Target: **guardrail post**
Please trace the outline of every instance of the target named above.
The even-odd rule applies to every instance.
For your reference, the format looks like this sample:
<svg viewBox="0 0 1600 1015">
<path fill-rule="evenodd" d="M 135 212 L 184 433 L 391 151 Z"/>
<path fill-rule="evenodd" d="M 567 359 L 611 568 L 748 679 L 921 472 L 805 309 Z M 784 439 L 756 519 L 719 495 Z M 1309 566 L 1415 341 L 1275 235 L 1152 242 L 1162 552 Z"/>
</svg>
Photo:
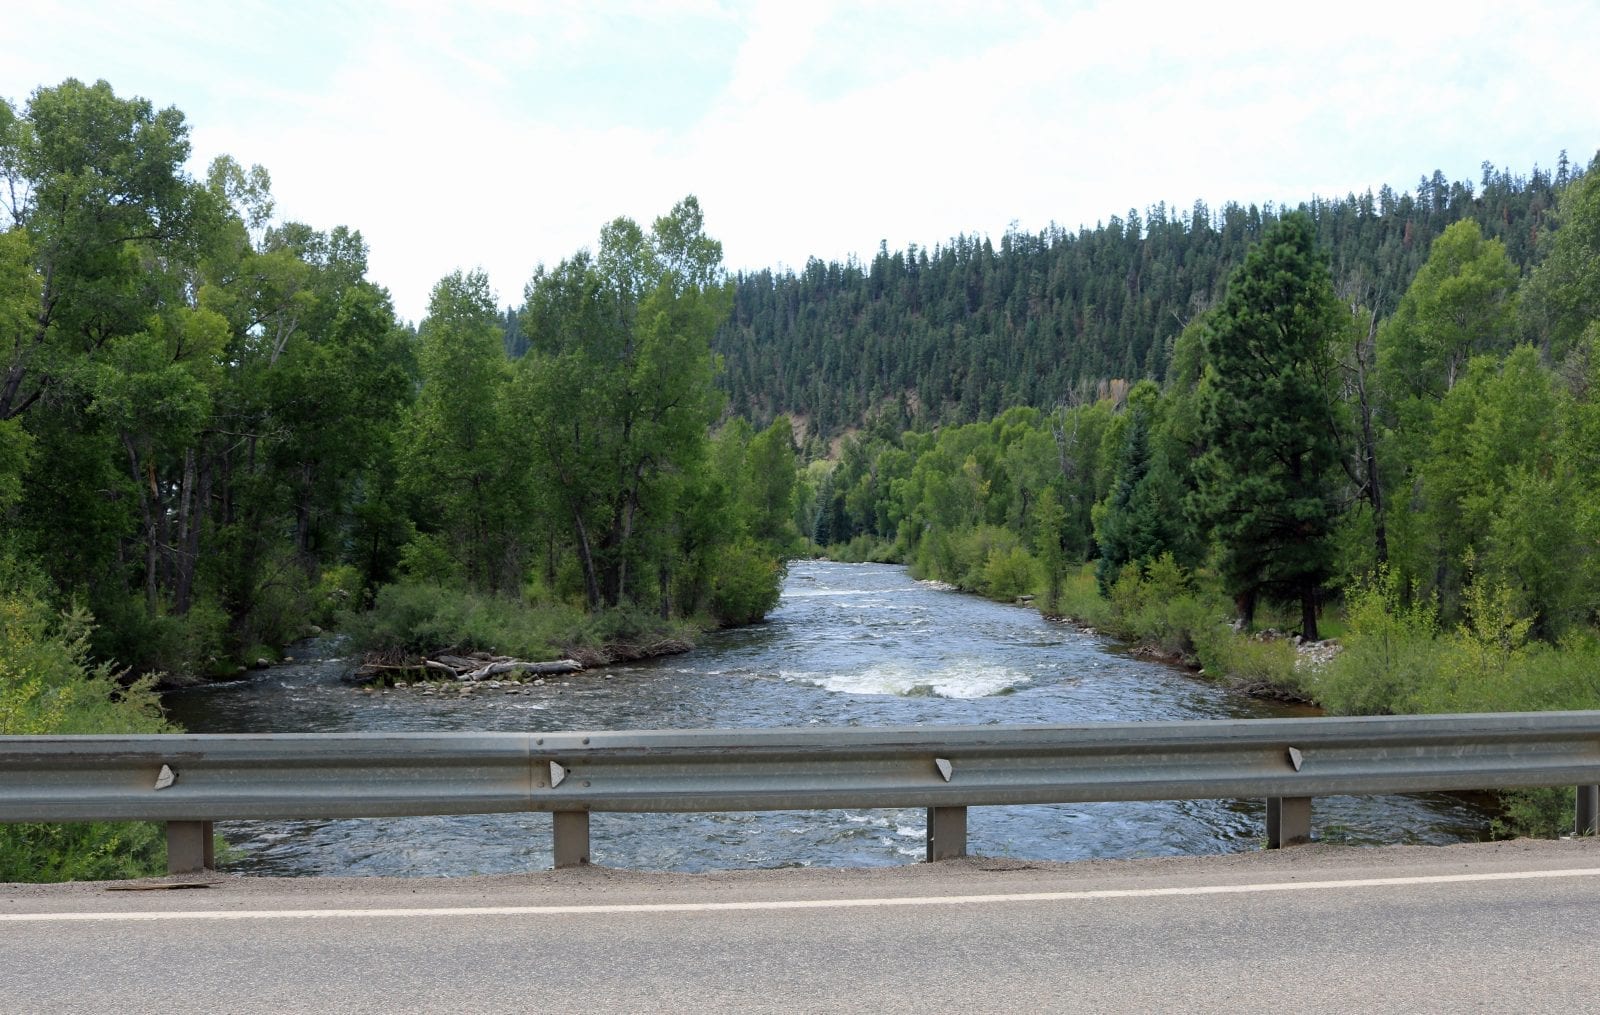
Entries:
<svg viewBox="0 0 1600 1015">
<path fill-rule="evenodd" d="M 558 869 L 583 866 L 590 862 L 590 813 L 586 811 L 554 811 L 553 816 L 553 866 Z"/>
<path fill-rule="evenodd" d="M 1578 836 L 1600 835 L 1600 785 L 1576 786 L 1576 816 L 1574 834 Z"/>
<path fill-rule="evenodd" d="M 963 806 L 940 806 L 927 809 L 926 856 L 928 862 L 967 856 L 967 808 Z"/>
<path fill-rule="evenodd" d="M 1309 842 L 1311 833 L 1311 797 L 1279 797 L 1267 799 L 1267 847 L 1273 849 Z"/>
<path fill-rule="evenodd" d="M 214 844 L 213 823 L 209 821 L 168 821 L 166 825 L 167 849 L 169 874 L 193 873 L 214 867 Z"/>
</svg>

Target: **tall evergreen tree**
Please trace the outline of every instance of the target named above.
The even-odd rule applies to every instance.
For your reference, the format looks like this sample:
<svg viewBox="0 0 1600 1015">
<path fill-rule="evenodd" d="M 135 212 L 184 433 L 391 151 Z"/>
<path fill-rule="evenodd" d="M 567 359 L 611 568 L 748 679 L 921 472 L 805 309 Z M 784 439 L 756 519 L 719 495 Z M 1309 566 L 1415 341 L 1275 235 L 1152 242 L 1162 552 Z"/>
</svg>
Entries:
<svg viewBox="0 0 1600 1015">
<path fill-rule="evenodd" d="M 1095 538 L 1099 556 L 1095 574 L 1103 594 L 1109 591 L 1126 563 L 1138 563 L 1142 568 L 1165 553 L 1172 553 L 1181 564 L 1192 567 L 1198 554 L 1191 547 L 1187 524 L 1182 515 L 1183 487 L 1172 466 L 1167 446 L 1171 442 L 1158 417 L 1158 392 L 1153 382 L 1143 381 L 1130 392 L 1127 422 L 1122 429 L 1112 490 L 1104 502 L 1095 509 Z"/>
<path fill-rule="evenodd" d="M 1301 603 L 1303 636 L 1317 638 L 1317 593 L 1333 567 L 1331 534 L 1336 518 L 1334 475 L 1338 452 L 1332 421 L 1335 393 L 1331 378 L 1331 343 L 1345 321 L 1316 245 L 1311 217 L 1296 212 L 1275 223 L 1231 278 L 1224 302 L 1205 337 L 1206 372 L 1202 387 L 1204 429 L 1209 446 L 1200 463 L 1201 487 L 1194 503 L 1222 546 L 1222 577 L 1248 623 L 1259 597 Z"/>
</svg>

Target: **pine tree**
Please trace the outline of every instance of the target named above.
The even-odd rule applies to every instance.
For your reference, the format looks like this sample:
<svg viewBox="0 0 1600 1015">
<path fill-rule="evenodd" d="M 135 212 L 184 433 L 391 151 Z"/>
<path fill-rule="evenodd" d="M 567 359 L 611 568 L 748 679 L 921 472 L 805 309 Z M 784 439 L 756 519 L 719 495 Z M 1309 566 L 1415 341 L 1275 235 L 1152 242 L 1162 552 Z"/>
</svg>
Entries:
<svg viewBox="0 0 1600 1015">
<path fill-rule="evenodd" d="M 1336 518 L 1333 477 L 1338 451 L 1332 423 L 1335 396 L 1331 379 L 1331 342 L 1342 326 L 1342 313 L 1316 246 L 1311 217 L 1298 213 L 1286 216 L 1268 230 L 1231 279 L 1224 302 L 1205 338 L 1206 372 L 1202 387 L 1203 427 L 1209 446 L 1200 463 L 1201 486 L 1194 503 L 1222 546 L 1222 577 L 1248 623 L 1259 598 L 1301 602 L 1303 636 L 1317 638 L 1316 599 L 1332 568 L 1331 532 Z"/>
</svg>

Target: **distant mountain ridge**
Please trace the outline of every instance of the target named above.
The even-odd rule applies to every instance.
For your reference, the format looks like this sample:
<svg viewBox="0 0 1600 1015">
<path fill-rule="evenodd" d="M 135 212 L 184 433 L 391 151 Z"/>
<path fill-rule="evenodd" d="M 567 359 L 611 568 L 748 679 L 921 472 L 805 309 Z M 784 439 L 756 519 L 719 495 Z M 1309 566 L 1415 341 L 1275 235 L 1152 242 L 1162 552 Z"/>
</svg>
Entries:
<svg viewBox="0 0 1600 1015">
<path fill-rule="evenodd" d="M 810 261 L 800 273 L 764 270 L 737 275 L 734 312 L 713 340 L 726 365 L 720 381 L 732 411 L 762 425 L 780 413 L 802 420 L 808 437 L 824 441 L 887 408 L 908 423 L 957 423 L 989 418 L 1014 405 L 1048 407 L 1083 396 L 1110 379 L 1164 378 L 1174 339 L 1187 323 L 1220 300 L 1229 274 L 1263 231 L 1289 210 L 1309 211 L 1341 297 L 1388 315 L 1427 256 L 1432 239 L 1457 220 L 1475 218 L 1487 237 L 1500 240 L 1525 274 L 1536 257 L 1558 191 L 1583 171 L 1562 153 L 1554 170 L 1518 175 L 1484 162 L 1480 183 L 1449 182 L 1440 171 L 1421 178 L 1414 192 L 1381 191 L 1303 202 L 1297 209 L 1229 203 L 1214 211 L 1199 201 L 1186 213 L 1162 204 L 1072 232 L 1055 226 L 1036 234 L 1009 232 L 998 241 L 961 235 L 941 246 L 889 252 L 885 243 L 870 263 Z"/>
</svg>

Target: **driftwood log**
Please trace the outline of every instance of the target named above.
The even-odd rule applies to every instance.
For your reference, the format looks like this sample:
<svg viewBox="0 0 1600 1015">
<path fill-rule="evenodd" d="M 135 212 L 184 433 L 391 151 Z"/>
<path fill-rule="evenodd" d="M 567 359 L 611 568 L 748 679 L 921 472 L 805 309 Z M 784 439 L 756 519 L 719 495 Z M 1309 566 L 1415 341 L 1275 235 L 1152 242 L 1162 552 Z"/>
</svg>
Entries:
<svg viewBox="0 0 1600 1015">
<path fill-rule="evenodd" d="M 476 681 L 512 672 L 529 673 L 536 675 L 568 674 L 581 671 L 583 666 L 571 658 L 548 662 L 532 662 L 517 660 L 495 661 L 471 671 L 456 673 L 454 678 L 461 681 Z"/>
<path fill-rule="evenodd" d="M 355 670 L 353 676 L 356 681 L 366 682 L 376 679 L 381 673 L 392 672 L 425 674 L 436 679 L 451 679 L 461 681 L 478 681 L 505 674 L 556 675 L 580 672 L 585 668 L 580 662 L 570 659 L 537 662 L 478 653 L 468 656 L 441 654 L 433 658 L 424 658 L 416 662 L 386 663 L 369 661 Z"/>
</svg>

